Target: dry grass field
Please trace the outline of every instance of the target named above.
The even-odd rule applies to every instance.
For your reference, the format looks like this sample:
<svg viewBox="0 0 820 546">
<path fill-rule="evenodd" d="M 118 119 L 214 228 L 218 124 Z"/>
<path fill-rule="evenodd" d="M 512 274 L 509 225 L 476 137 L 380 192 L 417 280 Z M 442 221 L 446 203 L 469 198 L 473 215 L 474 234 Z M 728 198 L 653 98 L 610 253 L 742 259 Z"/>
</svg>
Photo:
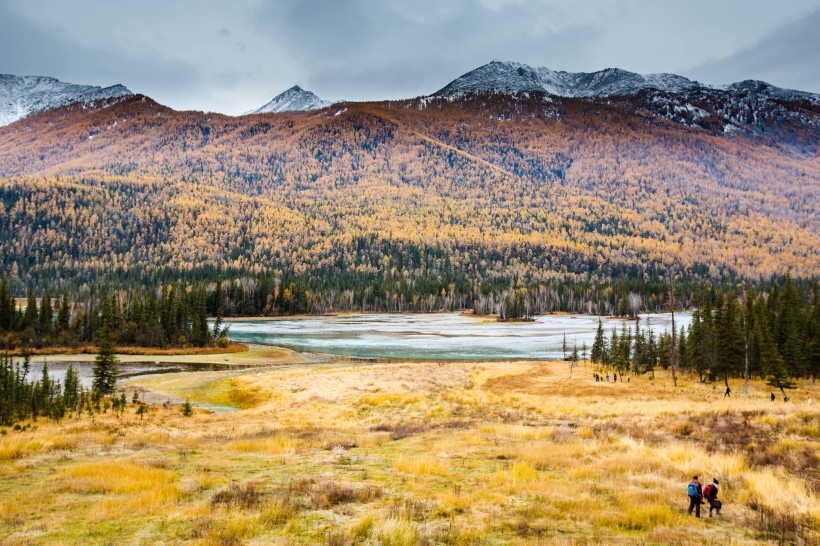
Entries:
<svg viewBox="0 0 820 546">
<path fill-rule="evenodd" d="M 0 438 L 0 544 L 27 544 L 384 544 L 817 544 L 820 540 L 820 424 L 819 387 L 802 382 L 789 403 L 769 401 L 769 389 L 754 382 L 749 396 L 724 399 L 722 388 L 684 378 L 676 389 L 663 371 L 654 379 L 633 376 L 630 383 L 594 383 L 590 366 L 577 368 L 570 381 L 565 363 L 439 363 L 306 365 L 288 360 L 287 365 L 261 370 L 154 376 L 134 380 L 144 388 L 207 403 L 236 405 L 238 411 L 217 415 L 201 409 L 184 418 L 178 406 L 153 406 L 141 420 L 130 404 L 126 414 L 64 419 L 61 423 L 40 421 L 27 431 L 6 430 Z M 724 508 L 720 517 L 696 519 L 687 515 L 686 485 L 693 474 L 719 479 Z"/>
</svg>

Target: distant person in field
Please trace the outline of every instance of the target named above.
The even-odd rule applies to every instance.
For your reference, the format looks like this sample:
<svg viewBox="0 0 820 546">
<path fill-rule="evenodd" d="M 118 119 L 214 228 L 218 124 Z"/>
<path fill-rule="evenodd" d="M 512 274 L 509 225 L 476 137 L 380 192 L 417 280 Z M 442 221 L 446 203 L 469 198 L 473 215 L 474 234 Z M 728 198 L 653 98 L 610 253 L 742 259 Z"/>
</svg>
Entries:
<svg viewBox="0 0 820 546">
<path fill-rule="evenodd" d="M 617 382 L 618 378 L 617 373 L 615 373 L 613 374 L 614 382 Z"/>
<path fill-rule="evenodd" d="M 720 515 L 720 511 L 722 507 L 722 502 L 717 498 L 718 494 L 718 485 L 719 483 L 717 479 L 713 479 L 711 483 L 706 485 L 706 486 L 703 490 L 703 496 L 709 504 L 709 516 L 712 517 L 713 510 L 716 511 L 718 516 Z"/>
<path fill-rule="evenodd" d="M 606 375 L 606 382 L 609 382 L 610 378 L 610 376 L 608 372 Z"/>
<path fill-rule="evenodd" d="M 771 394 L 770 392 L 771 401 L 774 402 L 776 398 L 775 394 L 772 392 Z"/>
<path fill-rule="evenodd" d="M 631 375 L 627 375 L 627 382 L 629 383 L 631 379 Z"/>
<path fill-rule="evenodd" d="M 724 398 L 729 397 L 731 393 L 729 386 L 727 386 L 724 394 Z"/>
<path fill-rule="evenodd" d="M 696 517 L 700 518 L 700 507 L 703 502 L 703 491 L 697 475 L 695 475 L 689 484 L 687 489 L 690 502 L 688 510 L 688 514 L 692 514 L 694 509 Z"/>
</svg>

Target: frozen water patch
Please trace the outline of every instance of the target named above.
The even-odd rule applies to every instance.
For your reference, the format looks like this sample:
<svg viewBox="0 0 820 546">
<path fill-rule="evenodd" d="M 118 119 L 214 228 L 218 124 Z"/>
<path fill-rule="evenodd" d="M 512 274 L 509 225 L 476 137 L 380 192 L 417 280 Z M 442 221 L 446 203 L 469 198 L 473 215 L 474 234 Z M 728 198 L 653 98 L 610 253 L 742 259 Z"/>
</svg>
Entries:
<svg viewBox="0 0 820 546">
<path fill-rule="evenodd" d="M 470 359 L 485 360 L 528 359 L 561 359 L 564 335 L 570 352 L 574 344 L 581 352 L 584 342 L 591 350 L 600 317 L 608 340 L 614 327 L 620 332 L 624 322 L 634 330 L 635 321 L 585 315 L 544 316 L 527 323 L 504 323 L 479 319 L 455 313 L 433 314 L 400 314 L 346 315 L 260 321 L 235 321 L 231 323 L 231 338 L 241 342 L 277 345 L 300 351 L 352 356 L 403 359 Z M 641 315 L 641 330 L 651 328 L 656 334 L 670 329 L 671 321 L 667 314 Z M 676 314 L 676 328 L 691 324 L 691 313 Z"/>
</svg>

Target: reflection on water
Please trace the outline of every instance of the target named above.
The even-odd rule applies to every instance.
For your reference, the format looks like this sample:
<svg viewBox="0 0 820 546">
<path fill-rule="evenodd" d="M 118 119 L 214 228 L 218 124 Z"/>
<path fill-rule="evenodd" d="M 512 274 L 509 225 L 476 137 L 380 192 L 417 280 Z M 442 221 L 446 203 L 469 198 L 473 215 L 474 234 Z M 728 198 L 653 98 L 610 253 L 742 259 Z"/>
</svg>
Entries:
<svg viewBox="0 0 820 546">
<path fill-rule="evenodd" d="M 230 367 L 226 365 L 214 364 L 195 364 L 163 363 L 155 361 L 138 363 L 119 363 L 119 379 L 123 380 L 131 377 L 149 375 L 172 373 L 214 370 L 223 370 Z M 73 365 L 78 374 L 81 383 L 85 388 L 90 388 L 93 380 L 93 362 L 64 362 L 57 360 L 53 360 L 49 357 L 34 356 L 30 363 L 29 381 L 40 380 L 44 364 L 47 364 L 50 379 L 64 383 L 65 377 L 69 364 Z"/>
<path fill-rule="evenodd" d="M 230 326 L 230 337 L 241 342 L 277 345 L 300 351 L 325 353 L 349 356 L 418 359 L 555 359 L 562 358 L 562 346 L 564 335 L 570 351 L 575 344 L 580 352 L 584 343 L 591 349 L 600 317 L 585 315 L 564 315 L 539 317 L 536 321 L 525 323 L 504 323 L 473 318 L 456 313 L 436 313 L 432 314 L 373 314 L 328 316 L 260 321 L 233 321 Z M 671 322 L 669 314 L 641 315 L 641 329 L 651 328 L 656 334 L 670 329 Z M 608 340 L 613 327 L 619 331 L 624 323 L 634 329 L 635 322 L 601 317 Z M 676 329 L 691 324 L 691 313 L 675 313 Z"/>
</svg>

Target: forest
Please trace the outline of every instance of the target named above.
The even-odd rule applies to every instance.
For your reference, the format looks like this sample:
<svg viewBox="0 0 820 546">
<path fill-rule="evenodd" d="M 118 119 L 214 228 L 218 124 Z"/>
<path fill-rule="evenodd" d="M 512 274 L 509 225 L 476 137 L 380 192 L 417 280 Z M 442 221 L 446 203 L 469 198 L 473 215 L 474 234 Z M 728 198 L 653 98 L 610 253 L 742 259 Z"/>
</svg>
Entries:
<svg viewBox="0 0 820 546">
<path fill-rule="evenodd" d="M 348 104 L 317 113 L 231 117 L 193 112 L 175 112 L 141 96 L 98 111 L 62 110 L 42 113 L 0 130 L 0 225 L 0 264 L 15 295 L 24 297 L 30 284 L 37 293 L 61 294 L 66 287 L 82 298 L 109 281 L 119 287 L 226 283 L 243 295 L 225 302 L 239 313 L 327 312 L 336 309 L 418 311 L 468 307 L 500 312 L 513 292 L 525 290 L 533 312 L 560 310 L 621 312 L 628 302 L 605 291 L 629 285 L 765 282 L 788 269 L 796 280 L 814 280 L 820 267 L 817 211 L 820 171 L 816 156 L 798 154 L 777 144 L 743 136 L 729 137 L 641 116 L 619 104 L 477 95 L 454 101 L 438 100 Z M 651 290 L 630 289 L 642 295 L 646 310 L 656 309 Z"/>
<path fill-rule="evenodd" d="M 691 328 L 657 335 L 649 328 L 641 328 L 641 321 L 636 322 L 634 330 L 626 325 L 619 331 L 614 329 L 608 337 L 600 323 L 590 354 L 591 361 L 604 369 L 624 374 L 653 374 L 656 367 L 694 375 L 701 382 L 723 382 L 728 389 L 730 378 L 743 378 L 745 393 L 751 378 L 765 379 L 769 385 L 786 396 L 785 390 L 795 388 L 795 378 L 810 378 L 814 383 L 820 370 L 820 295 L 816 284 L 808 294 L 801 294 L 794 282 L 787 276 L 783 284 L 773 286 L 770 292 L 758 292 L 752 287 L 743 292 L 706 289 L 697 294 L 698 306 L 694 311 Z M 571 359 L 577 359 L 578 348 L 573 346 Z"/>
</svg>

